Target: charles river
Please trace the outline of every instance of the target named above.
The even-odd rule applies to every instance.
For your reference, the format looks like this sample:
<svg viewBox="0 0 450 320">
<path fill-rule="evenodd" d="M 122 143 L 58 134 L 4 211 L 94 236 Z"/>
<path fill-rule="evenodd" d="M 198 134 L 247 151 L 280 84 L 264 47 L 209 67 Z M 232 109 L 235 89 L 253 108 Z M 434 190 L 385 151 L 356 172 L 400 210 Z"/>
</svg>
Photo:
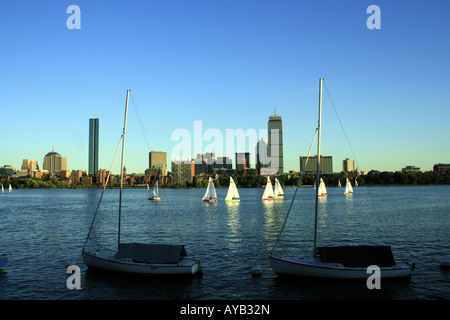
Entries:
<svg viewBox="0 0 450 320">
<path fill-rule="evenodd" d="M 277 239 L 296 188 L 285 187 L 285 199 L 268 202 L 261 201 L 263 188 L 240 188 L 241 203 L 228 203 L 224 201 L 227 189 L 217 189 L 219 202 L 214 204 L 202 203 L 201 199 L 205 191 L 200 189 L 160 189 L 161 201 L 149 201 L 150 190 L 142 189 L 124 189 L 123 194 L 122 242 L 152 242 L 185 244 L 188 255 L 201 259 L 203 275 L 190 278 L 159 278 L 99 273 L 88 269 L 82 260 L 81 253 L 102 190 L 38 189 L 14 190 L 0 194 L 0 254 L 8 255 L 9 261 L 0 271 L 0 300 L 243 300 L 450 300 L 450 270 L 439 267 L 441 259 L 450 259 L 450 186 L 357 187 L 353 196 L 345 196 L 342 188 L 328 188 L 328 197 L 319 202 L 318 245 L 367 244 L 391 245 L 395 260 L 415 263 L 415 269 L 410 280 L 381 282 L 381 289 L 369 290 L 365 282 L 333 282 L 279 277 L 271 270 L 268 257 Z M 311 254 L 314 224 L 314 189 L 305 187 L 299 189 L 278 246 L 274 249 L 303 256 Z M 93 230 L 91 241 L 115 249 L 117 244 L 118 190 L 106 190 Z M 78 265 L 81 271 L 81 289 L 67 289 L 67 265 Z M 262 267 L 261 277 L 251 277 L 252 266 Z"/>
</svg>

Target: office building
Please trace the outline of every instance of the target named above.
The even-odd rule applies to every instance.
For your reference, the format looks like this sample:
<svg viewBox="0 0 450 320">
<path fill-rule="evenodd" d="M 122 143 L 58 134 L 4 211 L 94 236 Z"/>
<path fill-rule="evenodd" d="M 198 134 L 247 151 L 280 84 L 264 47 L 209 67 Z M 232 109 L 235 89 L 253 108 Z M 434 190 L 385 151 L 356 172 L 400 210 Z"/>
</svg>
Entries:
<svg viewBox="0 0 450 320">
<path fill-rule="evenodd" d="M 244 153 L 235 153 L 236 169 L 237 174 L 245 174 L 247 173 L 247 169 L 250 169 L 250 153 L 246 152 Z"/>
<path fill-rule="evenodd" d="M 30 170 L 32 171 L 39 170 L 38 163 L 37 165 L 37 160 L 27 159 L 23 159 L 22 166 L 21 165 L 21 170 Z"/>
<path fill-rule="evenodd" d="M 193 181 L 193 177 L 195 174 L 195 165 L 194 160 L 187 160 L 181 161 L 177 160 L 171 162 L 171 166 L 172 182 L 173 184 L 180 183 L 192 182 Z"/>
<path fill-rule="evenodd" d="M 43 168 L 43 169 L 48 171 L 50 173 L 58 173 L 62 170 L 67 170 L 67 158 L 63 157 L 58 153 L 54 151 L 54 147 L 52 147 L 52 152 L 46 153 L 48 154 L 44 157 Z"/>
<path fill-rule="evenodd" d="M 259 175 L 260 173 L 261 175 L 261 168 L 267 168 L 269 164 L 269 159 L 267 154 L 268 152 L 268 143 L 267 139 L 263 138 L 262 138 L 257 142 L 256 149 L 256 169 Z"/>
<path fill-rule="evenodd" d="M 305 173 L 312 174 L 318 173 L 317 172 L 317 155 L 315 156 L 310 156 L 307 163 L 306 162 L 306 161 L 308 157 L 306 156 L 300 156 L 300 172 L 304 171 L 305 169 Z M 323 174 L 329 174 L 333 173 L 332 156 L 320 156 L 320 173 Z"/>
<path fill-rule="evenodd" d="M 89 121 L 89 138 L 88 173 L 90 175 L 94 175 L 98 172 L 99 155 L 99 118 L 90 118 Z"/>
<path fill-rule="evenodd" d="M 163 176 L 167 176 L 167 154 L 166 152 L 158 151 L 151 151 L 149 154 L 149 169 L 155 169 L 157 174 Z"/>
<path fill-rule="evenodd" d="M 352 160 L 348 158 L 347 157 L 344 161 L 343 159 L 343 167 L 342 171 L 345 172 L 353 172 L 355 169 L 354 164 L 354 160 Z"/>
<path fill-rule="evenodd" d="M 283 136 L 282 121 L 282 117 L 276 114 L 276 109 L 274 115 L 269 117 L 268 126 L 268 155 L 270 159 L 270 167 L 275 169 L 277 174 L 282 174 L 284 170 L 283 157 Z"/>
</svg>

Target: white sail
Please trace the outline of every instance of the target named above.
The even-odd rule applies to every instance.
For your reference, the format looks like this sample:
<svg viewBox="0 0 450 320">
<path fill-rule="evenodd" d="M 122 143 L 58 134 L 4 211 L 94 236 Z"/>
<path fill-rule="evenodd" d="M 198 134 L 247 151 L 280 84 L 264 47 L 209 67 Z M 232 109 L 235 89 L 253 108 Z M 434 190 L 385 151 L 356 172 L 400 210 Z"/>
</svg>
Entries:
<svg viewBox="0 0 450 320">
<path fill-rule="evenodd" d="M 274 195 L 271 181 L 269 175 L 267 178 L 267 182 L 262 198 L 264 200 L 272 200 L 274 199 Z"/>
<path fill-rule="evenodd" d="M 340 179 L 338 179 L 338 187 L 341 187 L 342 186 L 341 183 Z"/>
<path fill-rule="evenodd" d="M 239 193 L 235 183 L 231 176 L 230 178 L 230 182 L 227 194 L 225 200 L 228 201 L 239 201 L 240 199 Z"/>
<path fill-rule="evenodd" d="M 153 188 L 153 195 L 154 197 L 158 197 L 158 179 L 155 183 L 154 187 Z"/>
<path fill-rule="evenodd" d="M 353 193 L 353 189 L 351 184 L 348 178 L 346 180 L 346 185 L 345 189 L 344 194 L 351 194 Z"/>
<path fill-rule="evenodd" d="M 359 186 L 357 180 L 357 178 L 355 178 L 355 187 L 358 187 Z"/>
<path fill-rule="evenodd" d="M 201 199 L 204 201 L 215 201 L 217 200 L 217 196 L 214 184 L 210 176 L 209 179 L 207 189 L 203 198 Z"/>
<path fill-rule="evenodd" d="M 3 193 L 4 192 L 4 188 L 2 184 L 1 186 L 1 192 Z"/>
<path fill-rule="evenodd" d="M 327 196 L 327 192 L 325 184 L 322 178 L 320 178 L 319 190 L 318 191 L 318 196 Z"/>
<path fill-rule="evenodd" d="M 12 186 L 10 184 L 9 186 L 9 192 L 13 191 L 12 190 Z"/>
<path fill-rule="evenodd" d="M 276 177 L 275 180 L 275 187 L 274 194 L 275 198 L 283 198 L 284 196 L 284 192 L 280 183 Z"/>
</svg>

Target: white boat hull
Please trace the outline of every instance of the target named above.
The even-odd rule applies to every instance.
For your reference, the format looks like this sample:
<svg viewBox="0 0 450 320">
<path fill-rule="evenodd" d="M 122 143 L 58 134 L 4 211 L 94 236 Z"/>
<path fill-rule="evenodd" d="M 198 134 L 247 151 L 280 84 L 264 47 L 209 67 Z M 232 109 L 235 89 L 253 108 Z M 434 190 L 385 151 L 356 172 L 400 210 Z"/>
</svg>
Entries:
<svg viewBox="0 0 450 320">
<path fill-rule="evenodd" d="M 85 264 L 90 268 L 101 269 L 116 272 L 146 275 L 155 275 L 159 276 L 164 275 L 192 275 L 201 272 L 200 262 L 193 259 L 182 259 L 176 264 L 152 264 L 135 262 L 130 259 L 119 259 L 114 257 L 114 255 L 101 253 L 93 253 L 93 254 L 83 251 L 82 253 Z"/>
<path fill-rule="evenodd" d="M 320 262 L 320 258 L 307 258 L 285 257 L 280 258 L 270 257 L 269 259 L 274 272 L 280 275 L 286 275 L 318 278 L 339 279 L 367 279 L 371 273 L 367 273 L 367 268 L 361 267 L 345 267 L 344 265 L 337 263 L 330 263 Z M 380 267 L 380 272 L 381 278 L 397 278 L 410 277 L 411 273 L 411 269 L 406 263 L 396 263 L 396 265 L 391 267 Z"/>
</svg>

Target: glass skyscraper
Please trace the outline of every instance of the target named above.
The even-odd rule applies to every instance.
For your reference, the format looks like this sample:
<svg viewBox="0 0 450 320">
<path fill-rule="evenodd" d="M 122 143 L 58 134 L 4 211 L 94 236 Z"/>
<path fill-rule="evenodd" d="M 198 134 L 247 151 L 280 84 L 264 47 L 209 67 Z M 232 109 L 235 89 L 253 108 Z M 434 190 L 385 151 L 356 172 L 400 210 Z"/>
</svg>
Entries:
<svg viewBox="0 0 450 320">
<path fill-rule="evenodd" d="M 99 146 L 99 118 L 90 118 L 89 121 L 89 148 L 88 171 L 88 175 L 94 175 L 98 172 Z"/>
</svg>

